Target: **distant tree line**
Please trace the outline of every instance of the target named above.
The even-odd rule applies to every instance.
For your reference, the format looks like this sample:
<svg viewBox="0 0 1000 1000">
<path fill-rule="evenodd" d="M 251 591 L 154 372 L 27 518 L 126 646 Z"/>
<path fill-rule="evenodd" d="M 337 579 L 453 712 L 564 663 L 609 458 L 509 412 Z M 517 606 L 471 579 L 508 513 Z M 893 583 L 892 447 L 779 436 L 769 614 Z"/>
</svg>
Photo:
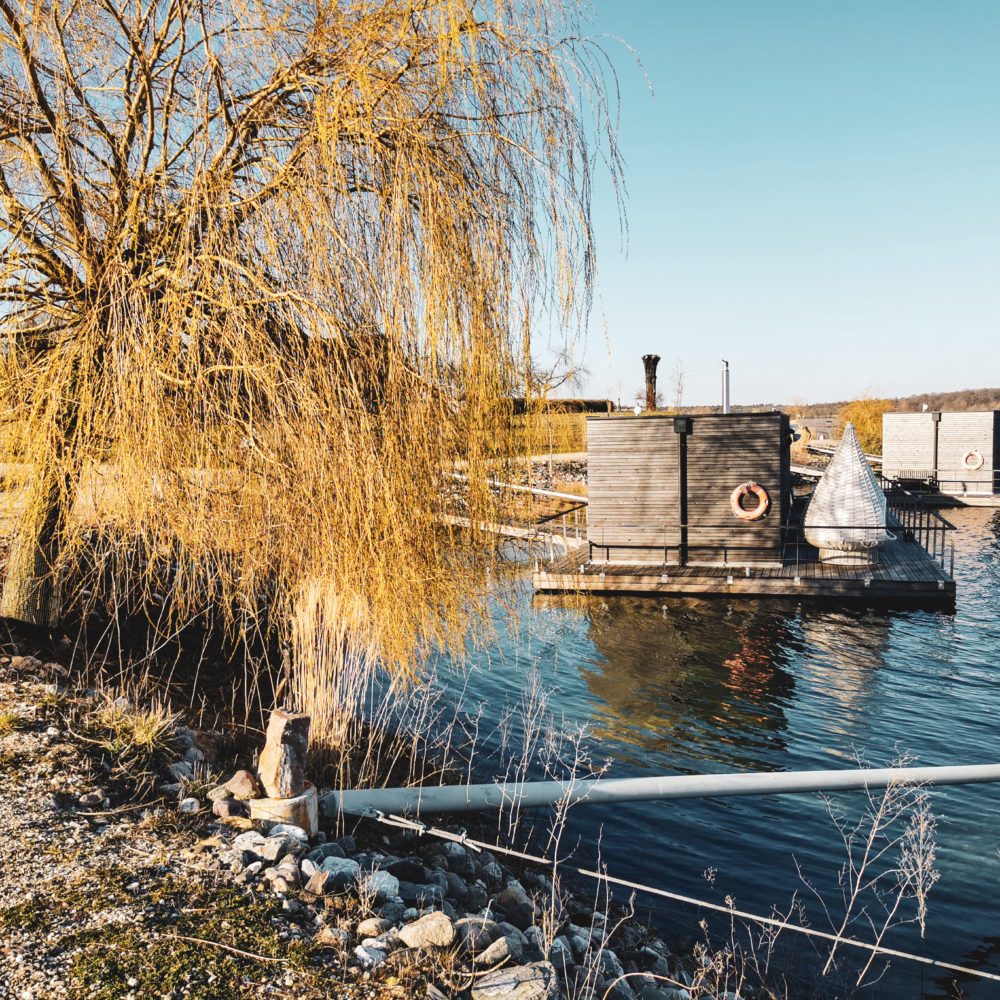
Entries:
<svg viewBox="0 0 1000 1000">
<path fill-rule="evenodd" d="M 985 410 L 1000 409 L 1000 388 L 979 388 L 945 392 L 917 394 L 904 397 L 886 398 L 885 402 L 891 411 L 912 412 L 919 412 L 925 407 L 929 410 Z M 845 400 L 838 402 L 762 407 L 783 409 L 805 416 L 831 415 L 840 411 L 852 401 Z"/>
<path fill-rule="evenodd" d="M 905 397 L 883 398 L 888 411 L 919 412 L 925 407 L 929 410 L 987 410 L 1000 409 L 1000 388 L 979 388 L 945 392 L 917 394 Z M 804 417 L 834 416 L 856 400 L 842 400 L 831 402 L 809 403 L 782 403 L 774 402 L 732 405 L 733 412 L 764 412 L 780 410 Z M 678 412 L 694 414 L 720 412 L 721 405 L 710 405 L 677 407 Z"/>
</svg>

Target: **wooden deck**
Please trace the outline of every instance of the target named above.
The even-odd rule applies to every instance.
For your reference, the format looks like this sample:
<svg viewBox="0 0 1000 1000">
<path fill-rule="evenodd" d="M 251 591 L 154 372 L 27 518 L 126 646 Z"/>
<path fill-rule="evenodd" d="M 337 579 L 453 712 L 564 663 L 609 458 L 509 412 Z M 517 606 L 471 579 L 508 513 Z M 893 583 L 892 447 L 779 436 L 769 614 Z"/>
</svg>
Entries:
<svg viewBox="0 0 1000 1000">
<path fill-rule="evenodd" d="M 879 564 L 866 567 L 837 566 L 819 562 L 814 548 L 799 562 L 786 557 L 781 567 L 694 566 L 588 561 L 589 546 L 547 564 L 540 564 L 532 578 L 535 592 L 648 593 L 666 595 L 689 594 L 841 599 L 859 599 L 872 603 L 907 603 L 948 607 L 955 603 L 955 584 L 947 570 L 916 541 L 894 540 L 879 550 Z"/>
</svg>

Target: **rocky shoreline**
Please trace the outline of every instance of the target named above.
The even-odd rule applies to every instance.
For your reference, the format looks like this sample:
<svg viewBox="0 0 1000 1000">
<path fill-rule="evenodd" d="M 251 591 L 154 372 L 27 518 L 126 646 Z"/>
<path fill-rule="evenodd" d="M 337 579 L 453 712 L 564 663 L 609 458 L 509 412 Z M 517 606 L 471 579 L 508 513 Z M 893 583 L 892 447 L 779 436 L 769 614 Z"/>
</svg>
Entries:
<svg viewBox="0 0 1000 1000">
<path fill-rule="evenodd" d="M 664 941 L 619 910 L 598 912 L 552 885 L 550 870 L 511 868 L 498 857 L 453 839 L 438 839 L 361 820 L 350 832 L 326 830 L 311 839 L 301 827 L 248 820 L 242 803 L 256 793 L 251 773 L 211 777 L 217 735 L 172 725 L 145 774 L 156 774 L 155 786 L 129 787 L 116 771 L 114 742 L 93 729 L 101 695 L 63 689 L 60 666 L 20 654 L 0 660 L 0 777 L 6 789 L 0 809 L 0 998 L 55 996 L 137 998 L 145 994 L 162 997 L 454 997 L 468 1000 L 583 998 L 675 1000 L 717 995 L 701 989 L 705 958 L 673 956 Z"/>
</svg>

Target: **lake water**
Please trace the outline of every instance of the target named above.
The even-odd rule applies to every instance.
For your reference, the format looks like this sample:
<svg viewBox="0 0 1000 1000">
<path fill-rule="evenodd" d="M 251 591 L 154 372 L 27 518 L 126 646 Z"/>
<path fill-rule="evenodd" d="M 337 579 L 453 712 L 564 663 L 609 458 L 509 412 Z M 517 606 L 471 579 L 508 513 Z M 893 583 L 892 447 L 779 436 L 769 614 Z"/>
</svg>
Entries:
<svg viewBox="0 0 1000 1000">
<path fill-rule="evenodd" d="M 610 758 L 612 776 L 851 767 L 860 752 L 873 766 L 888 763 L 898 752 L 912 753 L 925 765 L 1000 761 L 1000 514 L 974 509 L 946 512 L 959 529 L 955 536 L 958 597 L 956 613 L 864 609 L 796 602 L 593 597 L 581 602 L 524 595 L 518 620 L 492 647 L 474 655 L 470 671 L 454 678 L 469 701 L 483 705 L 483 752 L 495 751 L 502 735 L 489 729 L 537 674 L 551 691 L 550 706 L 568 727 L 587 726 L 587 742 L 596 759 Z M 839 869 L 847 856 L 826 804 L 817 794 L 577 807 L 565 843 L 579 839 L 579 860 L 590 860 L 598 838 L 608 873 L 721 903 L 730 895 L 737 907 L 763 914 L 800 896 L 814 927 L 831 929 L 801 880 L 797 866 L 837 911 Z M 1000 784 L 933 790 L 939 881 L 931 893 L 924 941 L 911 925 L 890 933 L 885 944 L 953 963 L 1000 972 Z M 864 997 L 1000 997 L 1000 983 L 960 979 L 898 960 Z M 697 929 L 698 910 L 641 896 L 636 905 L 671 934 Z M 813 996 L 793 973 L 809 964 L 810 944 L 796 938 L 785 955 L 792 996 Z M 853 955 L 822 995 L 843 996 L 858 966 Z M 833 806 L 856 813 L 863 793 L 840 793 Z"/>
</svg>

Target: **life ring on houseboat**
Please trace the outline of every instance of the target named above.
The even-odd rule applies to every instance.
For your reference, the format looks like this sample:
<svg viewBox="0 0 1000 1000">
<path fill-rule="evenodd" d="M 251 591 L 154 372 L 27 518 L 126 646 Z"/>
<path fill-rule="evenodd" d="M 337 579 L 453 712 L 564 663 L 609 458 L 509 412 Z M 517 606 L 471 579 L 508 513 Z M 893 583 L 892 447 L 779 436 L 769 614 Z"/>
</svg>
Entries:
<svg viewBox="0 0 1000 1000">
<path fill-rule="evenodd" d="M 971 471 L 978 471 L 983 468 L 985 460 L 981 452 L 977 449 L 973 449 L 965 453 L 962 461 L 964 469 Z"/>
<path fill-rule="evenodd" d="M 763 518 L 768 512 L 770 505 L 770 498 L 765 488 L 752 480 L 738 485 L 731 494 L 731 507 L 733 515 L 741 520 L 754 521 Z M 757 498 L 757 506 L 751 509 L 744 509 L 741 502 L 746 497 L 752 495 Z"/>
</svg>

